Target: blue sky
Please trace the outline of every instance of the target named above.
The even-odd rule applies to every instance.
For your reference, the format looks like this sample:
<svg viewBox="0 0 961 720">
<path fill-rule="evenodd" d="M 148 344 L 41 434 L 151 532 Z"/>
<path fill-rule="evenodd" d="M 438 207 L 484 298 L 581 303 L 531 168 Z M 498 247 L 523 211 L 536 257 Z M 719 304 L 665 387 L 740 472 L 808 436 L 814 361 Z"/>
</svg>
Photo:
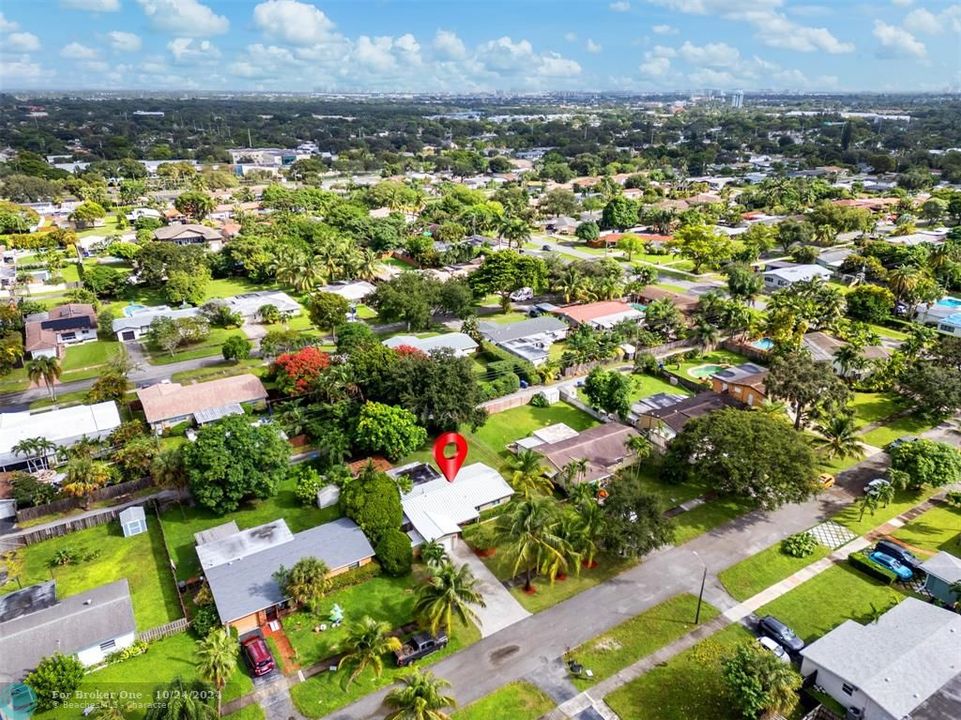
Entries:
<svg viewBox="0 0 961 720">
<path fill-rule="evenodd" d="M 961 88 L 961 2 L 946 0 L 407 0 L 4 0 L 0 5 L 0 88 L 351 91 L 392 91 L 681 90 L 702 88 L 823 90 L 938 91 Z"/>
</svg>

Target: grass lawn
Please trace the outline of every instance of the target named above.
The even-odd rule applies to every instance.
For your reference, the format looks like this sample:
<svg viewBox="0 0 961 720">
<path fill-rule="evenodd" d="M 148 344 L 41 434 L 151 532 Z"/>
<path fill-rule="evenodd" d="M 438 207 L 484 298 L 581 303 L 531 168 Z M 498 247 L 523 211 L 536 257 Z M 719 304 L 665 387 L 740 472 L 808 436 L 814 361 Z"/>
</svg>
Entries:
<svg viewBox="0 0 961 720">
<path fill-rule="evenodd" d="M 225 298 L 249 292 L 261 290 L 276 290 L 281 289 L 276 283 L 258 284 L 241 277 L 232 277 L 212 280 L 207 284 L 206 299 Z"/>
<path fill-rule="evenodd" d="M 555 702 L 538 688 L 524 681 L 515 681 L 453 713 L 453 720 L 537 720 L 554 708 Z"/>
<path fill-rule="evenodd" d="M 242 330 L 234 328 L 230 329 L 222 328 L 211 328 L 208 337 L 200 343 L 185 346 L 171 354 L 148 344 L 146 345 L 150 364 L 157 365 L 165 365 L 183 361 L 220 355 L 223 343 L 229 337 L 235 335 L 246 337 Z"/>
<path fill-rule="evenodd" d="M 393 578 L 382 575 L 357 585 L 331 593 L 325 597 L 315 615 L 301 611 L 283 619 L 284 631 L 296 652 L 298 665 L 308 666 L 344 651 L 342 643 L 347 634 L 347 624 L 367 615 L 390 623 L 392 628 L 398 628 L 411 621 L 417 581 L 414 573 L 402 578 Z M 338 628 L 329 628 L 324 632 L 314 632 L 312 628 L 321 623 L 328 623 L 327 619 L 334 604 L 339 604 L 345 613 L 345 623 Z"/>
<path fill-rule="evenodd" d="M 961 558 L 961 509 L 941 505 L 929 510 L 894 533 L 894 537 L 915 547 L 932 552 L 943 551 L 948 552 Z"/>
<path fill-rule="evenodd" d="M 931 421 L 914 415 L 907 415 L 893 420 L 888 424 L 864 434 L 861 438 L 864 442 L 877 447 L 883 447 L 894 440 L 906 435 L 917 435 L 933 427 Z"/>
<path fill-rule="evenodd" d="M 883 338 L 884 337 L 902 341 L 907 339 L 909 337 L 907 333 L 884 326 L 873 324 L 868 324 L 869 329 L 875 332 Z"/>
<path fill-rule="evenodd" d="M 180 383 L 202 381 L 248 373 L 259 374 L 259 370 L 266 367 L 260 358 L 250 358 L 238 362 L 226 361 L 212 366 L 179 372 L 171 374 L 171 381 Z"/>
<path fill-rule="evenodd" d="M 840 563 L 828 569 L 768 604 L 757 610 L 757 616 L 773 615 L 789 626 L 808 644 L 848 619 L 863 623 L 870 622 L 874 610 L 885 610 L 903 599 L 904 595 L 893 588 L 869 577 L 845 563 Z"/>
<path fill-rule="evenodd" d="M 500 313 L 492 315 L 486 315 L 479 318 L 479 321 L 486 322 L 491 322 L 497 324 L 508 324 L 518 322 L 529 319 L 526 313 L 514 311 L 512 311 L 505 313 Z"/>
<path fill-rule="evenodd" d="M 75 283 L 80 281 L 79 270 L 76 263 L 66 263 L 60 272 L 64 282 L 67 283 Z"/>
<path fill-rule="evenodd" d="M 693 393 L 679 385 L 673 385 L 669 382 L 661 378 L 643 374 L 635 374 L 630 376 L 632 384 L 632 389 L 628 400 L 632 403 L 658 393 L 664 393 L 680 395 L 687 397 L 693 395 Z"/>
<path fill-rule="evenodd" d="M 24 586 L 52 578 L 56 580 L 58 597 L 73 595 L 98 586 L 126 578 L 129 584 L 137 627 L 140 631 L 164 624 L 182 616 L 172 575 L 168 567 L 159 526 L 153 517 L 148 516 L 149 532 L 127 538 L 123 538 L 118 522 L 113 522 L 28 546 L 23 551 L 25 574 L 21 581 Z M 58 551 L 66 548 L 82 553 L 99 553 L 97 557 L 71 565 L 53 566 L 50 562 Z M 15 583 L 9 583 L 0 589 L 0 594 L 17 589 Z"/>
<path fill-rule="evenodd" d="M 358 319 L 365 320 L 370 320 L 375 318 L 379 315 L 374 309 L 364 304 L 359 304 L 356 308 L 356 314 Z"/>
<path fill-rule="evenodd" d="M 741 714 L 731 705 L 721 671 L 721 662 L 738 644 L 751 641 L 753 636 L 740 624 L 729 626 L 607 696 L 604 700 L 622 720 L 688 720 L 694 718 L 710 718 L 714 720 L 736 720 Z"/>
<path fill-rule="evenodd" d="M 684 513 L 675 518 L 676 529 L 674 544 L 680 545 L 727 522 L 749 511 L 753 507 L 743 500 L 728 498 L 715 498 Z"/>
<path fill-rule="evenodd" d="M 340 514 L 336 507 L 321 510 L 315 506 L 305 506 L 294 496 L 295 481 L 285 480 L 278 485 L 278 491 L 272 498 L 248 502 L 239 511 L 223 515 L 218 515 L 201 507 L 174 507 L 163 513 L 161 517 L 171 557 L 176 565 L 177 580 L 185 580 L 200 573 L 200 569 L 195 550 L 194 533 L 222 524 L 231 520 L 235 521 L 240 529 L 245 529 L 283 518 L 292 532 L 296 533 L 334 519 Z"/>
<path fill-rule="evenodd" d="M 702 355 L 699 359 L 691 360 L 685 359 L 683 353 L 675 355 L 665 360 L 665 369 L 688 380 L 698 380 L 688 371 L 703 365 L 738 365 L 748 362 L 748 358 L 736 353 L 722 349 L 718 349 Z"/>
<path fill-rule="evenodd" d="M 606 633 L 572 650 L 570 655 L 595 675 L 590 679 L 574 678 L 573 683 L 581 690 L 585 690 L 633 663 L 680 638 L 696 627 L 693 622 L 697 611 L 697 597 L 684 593 L 673 597 L 618 625 Z M 704 601 L 701 608 L 701 622 L 707 622 L 719 615 L 719 610 Z"/>
<path fill-rule="evenodd" d="M 189 632 L 174 635 L 151 643 L 146 653 L 85 675 L 78 690 L 82 698 L 93 698 L 95 692 L 140 694 L 129 697 L 134 706 L 124 716 L 129 720 L 138 720 L 144 716 L 146 704 L 150 702 L 154 688 L 170 681 L 179 676 L 189 680 L 196 678 L 196 636 Z M 238 656 L 237 667 L 224 690 L 223 697 L 225 702 L 253 691 L 253 684 L 240 653 L 238 644 Z M 46 720 L 75 720 L 81 716 L 81 710 L 89 704 L 96 704 L 96 699 L 77 699 L 74 707 L 61 707 L 34 717 Z"/>
<path fill-rule="evenodd" d="M 831 519 L 848 528 L 857 535 L 862 535 L 922 502 L 925 498 L 934 493 L 936 489 L 929 489 L 925 491 L 919 492 L 904 490 L 897 490 L 891 503 L 886 507 L 879 507 L 873 515 L 868 510 L 861 518 L 861 511 L 856 501 L 842 510 Z"/>
<path fill-rule="evenodd" d="M 62 366 L 65 375 L 74 370 L 102 366 L 116 353 L 120 345 L 118 341 L 97 340 L 95 341 L 67 347 Z"/>
<path fill-rule="evenodd" d="M 54 406 L 62 407 L 80 404 L 85 404 L 88 390 L 74 391 L 76 392 L 63 393 L 57 392 L 56 400 L 52 400 L 48 397 L 33 401 L 28 405 L 31 411 Z"/>
<path fill-rule="evenodd" d="M 319 718 L 355 701 L 361 697 L 393 683 L 399 679 L 410 670 L 394 667 L 393 658 L 386 657 L 384 661 L 384 672 L 380 678 L 375 677 L 372 671 L 368 670 L 356 681 L 345 690 L 341 686 L 342 673 L 334 672 L 324 672 L 292 687 L 291 696 L 296 707 L 305 716 L 311 718 Z M 472 625 L 468 627 L 455 623 L 451 640 L 446 648 L 418 662 L 418 666 L 423 668 L 479 640 L 480 634 L 477 628 Z"/>
<path fill-rule="evenodd" d="M 4 393 L 19 392 L 27 389 L 30 384 L 25 367 L 13 369 L 0 377 L 0 393 Z"/>
<path fill-rule="evenodd" d="M 265 714 L 260 705 L 254 702 L 236 711 L 223 716 L 224 720 L 265 720 Z"/>
<path fill-rule="evenodd" d="M 657 467 L 650 464 L 650 461 L 643 461 L 646 466 L 638 473 L 642 484 L 647 490 L 659 496 L 665 504 L 668 509 L 684 503 L 705 493 L 708 489 L 706 485 L 695 483 L 673 484 L 660 481 Z"/>
<path fill-rule="evenodd" d="M 851 404 L 857 426 L 860 427 L 883 420 L 898 412 L 904 408 L 903 402 L 900 397 L 892 393 L 878 393 L 854 392 Z"/>
<path fill-rule="evenodd" d="M 315 329 L 307 313 L 304 312 L 299 315 L 289 319 L 286 324 L 282 322 L 266 326 L 269 331 L 276 331 L 287 330 L 303 332 Z"/>
<path fill-rule="evenodd" d="M 796 558 L 782 552 L 779 542 L 719 573 L 718 578 L 731 596 L 740 601 L 744 601 L 770 586 L 786 578 L 810 564 L 828 555 L 832 551 L 819 543 L 812 555 L 802 558 Z"/>
<path fill-rule="evenodd" d="M 591 569 L 581 567 L 579 574 L 556 580 L 552 586 L 546 578 L 535 579 L 533 583 L 535 591 L 531 594 L 524 591 L 523 586 L 512 588 L 510 592 L 526 610 L 532 613 L 539 612 L 566 600 L 625 571 L 635 565 L 637 561 L 613 557 L 600 553 L 596 558 L 597 566 Z M 502 561 L 501 567 L 506 576 L 511 574 L 508 564 Z M 484 558 L 485 562 L 494 559 L 495 558 Z"/>
</svg>

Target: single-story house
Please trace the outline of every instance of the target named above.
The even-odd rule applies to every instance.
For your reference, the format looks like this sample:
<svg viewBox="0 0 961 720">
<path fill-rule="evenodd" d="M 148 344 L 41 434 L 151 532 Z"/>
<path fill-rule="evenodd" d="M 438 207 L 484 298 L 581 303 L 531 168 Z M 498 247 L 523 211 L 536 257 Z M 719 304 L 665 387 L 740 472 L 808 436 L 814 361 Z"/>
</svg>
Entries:
<svg viewBox="0 0 961 720">
<path fill-rule="evenodd" d="M 951 586 L 955 583 L 961 582 L 961 559 L 947 552 L 941 551 L 922 563 L 921 568 L 927 575 L 925 583 L 925 590 L 942 603 L 950 605 L 961 601 L 961 595 L 952 591 Z"/>
<path fill-rule="evenodd" d="M 87 667 L 102 663 L 108 655 L 131 645 L 136 640 L 136 627 L 127 579 L 121 580 L 57 600 L 55 581 L 51 580 L 16 591 L 0 597 L 0 681 L 20 681 L 45 658 L 58 652 L 75 657 Z"/>
<path fill-rule="evenodd" d="M 961 298 L 947 296 L 931 304 L 920 304 L 917 308 L 916 320 L 926 325 L 933 325 L 942 333 L 961 336 Z"/>
<path fill-rule="evenodd" d="M 644 318 L 643 312 L 636 307 L 623 301 L 601 301 L 586 304 L 562 306 L 554 312 L 565 318 L 574 325 L 587 324 L 598 329 L 609 329 L 620 322 L 627 321 L 638 323 Z"/>
<path fill-rule="evenodd" d="M 245 319 L 250 320 L 258 317 L 260 309 L 266 305 L 273 305 L 278 311 L 291 317 L 300 316 L 303 311 L 302 306 L 285 292 L 273 290 L 264 290 L 245 293 L 226 298 L 222 301 L 233 311 L 240 313 Z"/>
<path fill-rule="evenodd" d="M 152 208 L 142 207 L 135 208 L 126 214 L 126 219 L 132 223 L 142 218 L 146 218 L 155 219 L 159 221 L 162 220 L 163 216 L 158 210 Z"/>
<path fill-rule="evenodd" d="M 769 372 L 766 368 L 753 363 L 745 363 L 738 366 L 724 368 L 710 377 L 713 392 L 721 394 L 729 394 L 749 406 L 759 405 L 766 399 L 764 382 Z"/>
<path fill-rule="evenodd" d="M 689 421 L 725 407 L 741 407 L 740 401 L 730 394 L 719 394 L 712 391 L 705 391 L 694 396 L 685 398 L 676 403 L 650 408 L 639 407 L 638 417 L 635 422 L 636 427 L 647 430 L 650 438 L 657 446 L 663 448 L 680 433 Z"/>
<path fill-rule="evenodd" d="M 862 624 L 849 619 L 802 650 L 801 674 L 850 711 L 848 716 L 871 720 L 901 720 L 905 718 L 956 718 L 961 710 L 961 695 L 955 691 L 961 669 L 961 615 L 908 596 L 873 622 Z M 938 703 L 943 713 L 914 712 L 924 703 L 928 708 Z M 948 691 L 940 703 L 933 702 L 943 689 Z"/>
<path fill-rule="evenodd" d="M 546 219 L 543 224 L 548 233 L 552 233 L 569 235 L 573 235 L 579 223 L 571 217 L 565 216 L 556 216 Z"/>
<path fill-rule="evenodd" d="M 669 300 L 683 313 L 688 313 L 696 309 L 699 303 L 699 298 L 695 296 L 652 286 L 647 286 L 636 293 L 637 299 L 645 305 L 657 300 Z"/>
<path fill-rule="evenodd" d="M 408 476 L 412 482 L 411 491 L 401 494 L 401 502 L 404 513 L 404 524 L 402 529 L 407 532 L 415 546 L 436 540 L 448 545 L 460 534 L 461 526 L 478 520 L 481 511 L 507 502 L 514 493 L 513 489 L 496 470 L 482 463 L 473 463 L 460 468 L 453 482 L 449 482 L 430 465 L 415 462 L 389 470 L 388 474 L 393 477 Z"/>
<path fill-rule="evenodd" d="M 268 394 L 259 378 L 250 373 L 183 386 L 179 383 L 165 381 L 136 391 L 148 423 L 157 433 L 165 428 L 189 420 L 194 420 L 199 424 L 214 421 L 228 415 L 243 414 L 242 404 L 265 400 Z"/>
<path fill-rule="evenodd" d="M 199 308 L 191 307 L 186 307 L 174 309 L 166 305 L 140 308 L 125 308 L 123 317 L 117 318 L 112 321 L 112 329 L 117 339 L 124 342 L 137 340 L 143 338 L 149 330 L 151 324 L 155 319 L 164 317 L 176 320 L 177 319 L 199 317 L 201 314 Z"/>
<path fill-rule="evenodd" d="M 52 308 L 48 311 L 33 314 L 25 318 L 24 327 L 25 337 L 24 350 L 33 359 L 41 356 L 50 357 L 58 357 L 66 345 L 76 344 L 97 340 L 97 315 L 91 304 L 71 303 Z"/>
<path fill-rule="evenodd" d="M 854 253 L 854 249 L 850 248 L 839 248 L 824 251 L 815 259 L 815 263 L 833 272 L 838 272 L 841 266 L 847 257 Z"/>
<path fill-rule="evenodd" d="M 334 576 L 369 563 L 374 555 L 374 550 L 360 527 L 347 518 L 341 518 L 295 534 L 291 533 L 283 519 L 238 532 L 228 532 L 237 526 L 228 526 L 225 532 L 212 534 L 214 539 L 198 545 L 197 552 L 221 622 L 243 634 L 277 619 L 281 612 L 291 607 L 291 602 L 277 582 L 274 574 L 282 567 L 289 568 L 305 557 L 314 557 L 323 561 L 329 570 L 328 576 Z"/>
<path fill-rule="evenodd" d="M 688 396 L 680 394 L 662 392 L 640 399 L 631 405 L 631 413 L 636 417 L 649 413 L 656 410 L 663 410 L 671 407 L 685 400 Z"/>
<path fill-rule="evenodd" d="M 802 340 L 802 345 L 811 355 L 815 361 L 831 361 L 835 371 L 839 376 L 853 377 L 861 379 L 870 374 L 872 370 L 868 367 L 857 369 L 851 368 L 846 371 L 834 361 L 834 356 L 842 347 L 847 346 L 846 342 L 820 331 L 805 334 Z M 868 346 L 861 349 L 861 356 L 868 361 L 876 361 L 888 358 L 892 352 L 889 348 L 881 345 Z"/>
<path fill-rule="evenodd" d="M 155 240 L 174 243 L 180 245 L 189 245 L 200 244 L 205 245 L 208 250 L 216 252 L 221 249 L 223 242 L 223 236 L 218 230 L 203 225 L 187 223 L 188 224 L 173 224 L 157 228 L 153 234 Z"/>
<path fill-rule="evenodd" d="M 412 348 L 428 354 L 444 349 L 451 349 L 457 357 L 466 357 L 474 353 L 479 346 L 474 340 L 464 333 L 456 332 L 424 338 L 418 338 L 412 335 L 398 335 L 384 340 L 383 344 L 389 348 L 396 349 L 402 346 Z"/>
<path fill-rule="evenodd" d="M 518 440 L 511 445 L 510 449 L 515 450 L 529 450 L 542 445 L 556 443 L 576 437 L 580 433 L 564 423 L 556 423 L 533 431 L 529 436 Z"/>
<path fill-rule="evenodd" d="M 0 470 L 13 470 L 27 467 L 31 457 L 14 453 L 13 449 L 20 441 L 42 437 L 59 446 L 67 448 L 84 438 L 94 440 L 104 439 L 122 424 L 117 406 L 112 400 L 91 405 L 80 405 L 49 410 L 10 412 L 0 413 Z"/>
<path fill-rule="evenodd" d="M 338 295 L 344 298 L 350 303 L 354 304 L 362 302 L 365 298 L 376 290 L 376 286 L 371 283 L 366 281 L 358 280 L 359 281 L 343 282 L 334 283 L 320 288 L 321 291 Z"/>
<path fill-rule="evenodd" d="M 831 271 L 817 264 L 806 264 L 802 265 L 791 265 L 768 270 L 763 273 L 765 290 L 775 290 L 787 287 L 796 282 L 812 280 L 816 278 L 820 278 L 826 281 L 831 278 Z"/>
<path fill-rule="evenodd" d="M 502 349 L 530 362 L 536 366 L 547 361 L 551 345 L 556 341 L 562 340 L 567 334 L 569 326 L 558 318 L 545 315 L 512 323 L 502 324 L 487 322 L 478 322 L 478 332 L 486 339 Z"/>
<path fill-rule="evenodd" d="M 617 470 L 629 463 L 633 455 L 627 444 L 628 439 L 639 434 L 634 428 L 615 422 L 611 422 L 593 427 L 577 434 L 577 436 L 551 443 L 545 443 L 534 447 L 533 451 L 542 456 L 549 465 L 549 475 L 556 476 L 572 461 L 583 459 L 587 460 L 587 471 L 579 478 L 577 482 L 603 482 Z"/>
</svg>

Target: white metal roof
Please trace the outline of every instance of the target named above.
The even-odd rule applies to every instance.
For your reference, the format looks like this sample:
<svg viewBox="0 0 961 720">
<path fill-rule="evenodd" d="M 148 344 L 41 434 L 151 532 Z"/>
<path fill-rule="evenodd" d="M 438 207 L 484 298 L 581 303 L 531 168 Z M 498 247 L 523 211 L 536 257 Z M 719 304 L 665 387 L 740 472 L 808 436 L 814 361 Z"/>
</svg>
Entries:
<svg viewBox="0 0 961 720">
<path fill-rule="evenodd" d="M 18 412 L 0 413 L 0 464 L 8 464 L 26 459 L 13 454 L 12 448 L 22 440 L 41 437 L 63 446 L 69 446 L 85 436 L 92 439 L 100 439 L 119 427 L 121 422 L 116 404 L 112 401 L 90 405 L 82 405 L 32 413 L 28 411 Z"/>
<path fill-rule="evenodd" d="M 444 334 L 425 338 L 418 338 L 412 335 L 400 335 L 384 340 L 383 344 L 391 348 L 406 346 L 412 347 L 427 353 L 446 348 L 453 350 L 475 350 L 479 345 L 466 334 L 458 332 L 452 332 Z"/>
</svg>

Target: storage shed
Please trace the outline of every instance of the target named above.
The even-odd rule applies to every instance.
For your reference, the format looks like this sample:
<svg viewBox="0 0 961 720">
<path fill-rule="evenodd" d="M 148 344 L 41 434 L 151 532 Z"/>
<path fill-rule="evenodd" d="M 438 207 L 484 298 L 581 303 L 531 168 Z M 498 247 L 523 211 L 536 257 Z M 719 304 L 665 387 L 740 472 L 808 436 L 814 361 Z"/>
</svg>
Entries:
<svg viewBox="0 0 961 720">
<path fill-rule="evenodd" d="M 144 508 L 141 506 L 134 506 L 125 509 L 119 513 L 119 517 L 124 537 L 129 537 L 143 533 L 147 531 L 147 523 Z"/>
</svg>

